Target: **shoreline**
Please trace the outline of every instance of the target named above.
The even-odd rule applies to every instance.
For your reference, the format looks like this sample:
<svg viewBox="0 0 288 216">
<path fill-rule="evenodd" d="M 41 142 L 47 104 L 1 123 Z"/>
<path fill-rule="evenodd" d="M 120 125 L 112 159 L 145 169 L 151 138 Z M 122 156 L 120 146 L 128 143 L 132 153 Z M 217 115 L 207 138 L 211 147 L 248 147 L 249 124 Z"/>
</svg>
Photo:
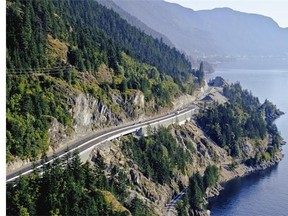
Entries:
<svg viewBox="0 0 288 216">
<path fill-rule="evenodd" d="M 216 202 L 221 192 L 227 189 L 227 185 L 234 181 L 235 181 L 238 179 L 246 177 L 250 175 L 257 174 L 258 172 L 265 171 L 275 168 L 279 163 L 281 161 L 274 161 L 276 162 L 272 164 L 267 167 L 262 167 L 262 168 L 257 166 L 257 167 L 250 169 L 242 175 L 240 176 L 236 176 L 226 181 L 225 181 L 218 183 L 217 184 L 215 187 L 207 189 L 209 190 L 205 192 L 207 196 L 204 199 L 204 203 L 207 208 L 199 210 L 193 210 L 194 214 L 197 216 L 211 216 L 211 210 L 208 206 L 212 204 L 210 203 Z"/>
<path fill-rule="evenodd" d="M 250 175 L 257 174 L 258 172 L 267 171 L 267 170 L 275 168 L 281 162 L 285 155 L 282 152 L 282 148 L 281 151 L 277 153 L 279 154 L 277 159 L 276 157 L 273 161 L 265 162 L 255 166 L 247 166 L 244 164 L 238 164 L 239 167 L 237 167 L 245 170 L 245 172 L 241 173 L 236 172 L 239 174 L 231 178 L 223 181 L 218 182 L 216 186 L 212 188 L 209 188 L 207 192 L 206 190 L 206 195 L 204 203 L 205 203 L 205 207 L 208 207 L 207 209 L 202 209 L 201 214 L 198 215 L 205 216 L 210 216 L 211 214 L 211 210 L 210 210 L 208 206 L 212 203 L 216 201 L 222 191 L 226 189 L 227 184 L 228 184 L 240 178 L 243 178 Z M 286 142 L 283 144 L 282 145 L 286 145 Z"/>
<path fill-rule="evenodd" d="M 228 166 L 230 165 L 220 164 L 220 171 L 219 176 L 223 177 L 224 176 L 229 177 L 227 178 L 222 178 L 214 187 L 210 188 L 207 189 L 205 198 L 204 199 L 204 203 L 205 209 L 201 209 L 199 212 L 194 210 L 192 211 L 195 211 L 195 215 L 205 216 L 209 216 L 211 215 L 211 211 L 208 207 L 211 201 L 213 202 L 213 199 L 217 200 L 221 192 L 222 191 L 226 189 L 225 186 L 231 182 L 236 180 L 240 178 L 243 178 L 250 175 L 255 174 L 259 172 L 264 171 L 271 169 L 272 169 L 278 165 L 283 159 L 285 155 L 282 151 L 283 151 L 282 146 L 286 145 L 287 143 L 281 135 L 280 134 L 281 138 L 280 144 L 281 146 L 278 152 L 276 152 L 275 157 L 270 161 L 262 161 L 261 163 L 254 166 L 248 166 L 244 164 L 246 163 L 241 163 L 232 168 Z M 273 118 L 274 119 L 271 119 L 273 123 L 283 115 L 285 114 L 284 112 L 280 111 L 281 113 Z"/>
</svg>

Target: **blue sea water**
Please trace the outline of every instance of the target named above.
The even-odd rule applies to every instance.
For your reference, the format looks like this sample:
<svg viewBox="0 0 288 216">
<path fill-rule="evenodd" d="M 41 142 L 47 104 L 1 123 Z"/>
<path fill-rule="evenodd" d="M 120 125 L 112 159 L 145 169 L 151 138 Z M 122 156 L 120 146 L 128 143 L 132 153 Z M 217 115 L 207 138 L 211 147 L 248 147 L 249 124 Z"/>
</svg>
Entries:
<svg viewBox="0 0 288 216">
<path fill-rule="evenodd" d="M 211 211 L 211 216 L 288 216 L 288 143 L 283 149 L 283 153 L 287 156 L 276 166 L 267 170 L 252 174 L 245 177 L 234 180 L 226 184 L 225 188 L 220 194 L 220 196 L 213 200 L 208 207 Z M 206 78 L 209 79 L 217 76 L 221 76 L 231 82 L 235 82 L 239 81 L 244 88 L 249 90 L 263 102 L 267 99 L 276 104 L 278 108 L 286 113 L 277 120 L 276 124 L 283 138 L 288 142 L 288 69 L 261 69 L 257 68 L 249 69 L 245 68 L 239 69 L 233 69 L 233 66 L 220 69 Z"/>
</svg>

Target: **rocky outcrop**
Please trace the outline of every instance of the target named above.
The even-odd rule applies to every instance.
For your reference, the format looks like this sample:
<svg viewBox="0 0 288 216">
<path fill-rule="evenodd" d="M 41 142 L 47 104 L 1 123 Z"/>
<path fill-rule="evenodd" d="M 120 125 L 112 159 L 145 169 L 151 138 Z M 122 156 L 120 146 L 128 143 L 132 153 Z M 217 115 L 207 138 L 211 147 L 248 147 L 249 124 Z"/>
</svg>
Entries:
<svg viewBox="0 0 288 216">
<path fill-rule="evenodd" d="M 206 190 L 206 197 L 209 198 L 214 197 L 219 195 L 221 190 L 224 188 L 218 183 L 215 187 L 209 188 Z"/>
<path fill-rule="evenodd" d="M 172 103 L 173 103 L 173 108 L 175 109 L 179 109 L 184 107 L 190 104 L 194 101 L 195 101 L 196 97 L 195 96 L 187 95 L 183 95 L 179 96 L 177 99 L 176 97 Z"/>
<path fill-rule="evenodd" d="M 117 114 L 111 111 L 111 108 L 110 108 L 98 99 L 88 94 L 79 93 L 76 95 L 71 95 L 67 103 L 72 105 L 72 107 L 69 111 L 72 117 L 72 128 L 68 128 L 56 120 L 58 119 L 53 119 L 49 132 L 50 144 L 55 148 L 59 147 L 62 144 L 70 141 L 87 134 L 97 129 L 101 129 L 107 127 L 121 124 L 126 119 L 125 115 Z"/>
<path fill-rule="evenodd" d="M 130 118 L 135 119 L 141 119 L 145 118 L 145 99 L 144 95 L 141 91 L 137 90 L 130 90 L 125 99 L 124 102 L 123 106 L 125 110 L 128 114 Z"/>
<path fill-rule="evenodd" d="M 97 99 L 89 95 L 85 95 L 81 93 L 72 99 L 74 105 L 71 111 L 72 116 L 73 120 L 73 130 L 77 133 L 84 133 L 91 130 L 95 128 L 101 128 L 113 125 L 120 124 L 118 116 L 111 111 L 107 106 Z"/>
<path fill-rule="evenodd" d="M 72 117 L 72 128 L 66 127 L 54 118 L 52 121 L 49 131 L 49 138 L 50 144 L 53 148 L 57 148 L 63 144 L 88 134 L 96 130 L 100 130 L 108 127 L 120 125 L 129 120 L 145 118 L 145 105 L 144 94 L 140 91 L 132 89 L 125 99 L 119 92 L 111 92 L 112 105 L 108 105 L 89 94 L 85 94 L 81 92 L 68 92 L 67 104 L 70 104 L 71 108 L 69 111 Z"/>
<path fill-rule="evenodd" d="M 226 85 L 228 85 L 227 81 L 225 81 L 222 77 L 218 76 L 217 77 L 209 82 L 209 86 L 218 87 L 222 87 Z"/>
<path fill-rule="evenodd" d="M 121 141 L 117 140 L 112 142 L 106 142 L 105 144 L 101 145 L 94 150 L 94 155 L 92 161 L 102 158 L 105 165 L 105 171 L 107 176 L 111 178 L 111 173 L 113 169 L 117 168 L 124 171 L 126 175 L 129 180 L 128 189 L 130 196 L 126 199 L 131 200 L 135 197 L 145 201 L 150 208 L 152 208 L 156 215 L 164 215 L 165 205 L 172 195 L 174 191 L 168 186 L 159 185 L 146 177 L 144 175 L 137 164 L 132 160 L 126 157 L 121 150 Z"/>
<path fill-rule="evenodd" d="M 67 139 L 67 133 L 64 131 L 66 130 L 64 125 L 59 122 L 56 118 L 53 118 L 52 123 L 51 121 L 51 126 L 48 131 L 49 135 L 49 140 L 50 146 L 54 149 L 58 147 L 58 144 L 56 143 L 60 143 L 66 139 Z"/>
<path fill-rule="evenodd" d="M 192 210 L 192 208 L 189 212 L 189 215 L 192 216 L 210 216 L 210 211 L 208 210 Z"/>
</svg>

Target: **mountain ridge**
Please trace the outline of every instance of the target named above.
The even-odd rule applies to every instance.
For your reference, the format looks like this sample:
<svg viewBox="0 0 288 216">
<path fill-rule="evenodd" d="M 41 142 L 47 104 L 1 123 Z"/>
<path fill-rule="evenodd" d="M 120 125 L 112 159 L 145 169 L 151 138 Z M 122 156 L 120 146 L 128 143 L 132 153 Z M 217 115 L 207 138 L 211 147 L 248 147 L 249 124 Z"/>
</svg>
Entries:
<svg viewBox="0 0 288 216">
<path fill-rule="evenodd" d="M 162 38 L 163 42 L 172 47 L 174 46 L 170 40 L 164 35 L 152 29 L 142 22 L 137 18 L 130 15 L 129 13 L 122 9 L 118 6 L 111 0 L 96 0 L 97 2 L 106 7 L 113 10 L 117 13 L 130 24 L 137 27 L 141 30 L 142 30 L 147 34 L 152 36 L 160 40 L 161 40 Z"/>
<path fill-rule="evenodd" d="M 141 1 L 128 1 L 112 0 L 121 8 L 139 19 L 150 27 L 167 36 L 177 48 L 184 51 L 188 54 L 193 56 L 212 57 L 216 55 L 223 57 L 228 56 L 232 57 L 251 56 L 288 56 L 288 43 L 285 43 L 288 37 L 288 33 L 287 28 L 281 28 L 272 18 L 257 14 L 240 12 L 229 8 L 217 8 L 210 10 L 195 10 L 183 7 L 178 4 L 162 1 L 151 1 L 147 0 Z"/>
</svg>

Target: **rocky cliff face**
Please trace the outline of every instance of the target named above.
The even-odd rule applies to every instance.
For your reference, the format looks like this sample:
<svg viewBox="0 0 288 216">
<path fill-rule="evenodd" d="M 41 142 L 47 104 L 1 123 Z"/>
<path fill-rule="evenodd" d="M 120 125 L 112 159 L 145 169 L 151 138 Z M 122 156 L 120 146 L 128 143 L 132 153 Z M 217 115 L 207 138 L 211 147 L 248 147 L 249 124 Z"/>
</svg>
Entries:
<svg viewBox="0 0 288 216">
<path fill-rule="evenodd" d="M 129 121 L 134 121 L 143 120 L 152 116 L 155 115 L 155 101 L 153 100 L 147 103 L 145 100 L 143 92 L 136 90 L 129 90 L 125 96 L 121 95 L 118 91 L 110 91 L 111 96 L 110 101 L 108 104 L 95 97 L 90 94 L 86 94 L 80 91 L 71 92 L 67 92 L 67 104 L 70 104 L 69 112 L 72 117 L 72 128 L 68 128 L 55 119 L 52 120 L 50 129 L 49 130 L 49 136 L 50 144 L 55 148 L 65 144 L 70 141 L 77 139 L 94 131 L 103 129 L 109 127 L 117 126 Z M 186 106 L 197 99 L 195 96 L 187 95 L 181 95 L 172 102 L 172 109 L 176 110 Z M 166 113 L 168 108 L 164 108 L 157 113 L 159 114 Z"/>
<path fill-rule="evenodd" d="M 71 108 L 69 111 L 72 117 L 72 128 L 68 128 L 66 127 L 55 119 L 54 118 L 52 122 L 49 131 L 50 139 L 50 143 L 55 148 L 59 147 L 60 145 L 88 134 L 96 130 L 100 130 L 108 127 L 115 126 L 125 123 L 126 121 L 141 118 L 145 118 L 145 111 L 144 96 L 142 92 L 136 90 L 130 92 L 126 98 L 115 92 L 111 95 L 111 99 L 113 104 L 109 106 L 89 94 L 85 94 L 81 92 L 77 92 L 76 94 L 70 94 L 70 96 L 67 103 L 71 104 Z"/>
<path fill-rule="evenodd" d="M 121 140 L 116 140 L 113 142 L 107 142 L 102 145 L 93 152 L 92 161 L 99 158 L 103 159 L 105 166 L 105 172 L 108 177 L 112 178 L 112 173 L 115 168 L 123 171 L 126 175 L 129 180 L 128 188 L 129 194 L 127 200 L 131 200 L 136 197 L 140 198 L 143 201 L 151 208 L 156 215 L 165 215 L 163 210 L 167 201 L 173 194 L 171 189 L 167 186 L 162 186 L 152 181 L 146 177 L 142 172 L 139 167 L 131 158 L 127 158 L 121 149 Z"/>
</svg>

